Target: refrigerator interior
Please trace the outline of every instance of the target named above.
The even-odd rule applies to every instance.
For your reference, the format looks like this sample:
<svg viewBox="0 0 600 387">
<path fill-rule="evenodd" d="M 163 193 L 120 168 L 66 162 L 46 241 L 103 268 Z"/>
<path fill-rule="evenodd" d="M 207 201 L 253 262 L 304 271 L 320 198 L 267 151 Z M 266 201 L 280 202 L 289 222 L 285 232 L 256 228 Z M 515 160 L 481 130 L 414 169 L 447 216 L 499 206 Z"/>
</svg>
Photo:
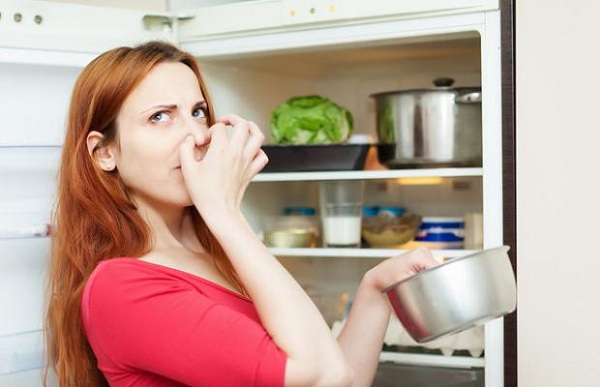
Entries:
<svg viewBox="0 0 600 387">
<path fill-rule="evenodd" d="M 49 223 L 64 124 L 70 91 L 80 67 L 0 63 L 0 101 L 8 113 L 0 129 L 0 248 L 3 258 L 0 273 L 0 309 L 12 317 L 0 319 L 0 365 L 0 375 L 15 379 L 20 373 L 39 378 L 39 373 L 31 371 L 43 365 L 43 345 L 41 333 L 49 240 L 43 233 L 43 225 Z M 352 112 L 356 134 L 366 134 L 375 139 L 375 106 L 370 94 L 384 91 L 432 87 L 432 81 L 439 77 L 453 77 L 456 86 L 481 86 L 481 39 L 475 31 L 420 38 L 409 38 L 322 48 L 204 58 L 198 54 L 218 114 L 235 113 L 254 121 L 268 134 L 270 111 L 292 96 L 317 94 L 325 96 Z M 394 179 L 374 180 L 367 182 L 365 203 L 402 206 L 413 212 L 425 215 L 451 216 L 483 211 L 482 177 L 444 178 L 435 184 L 412 184 Z M 362 275 L 380 259 L 361 257 L 356 258 L 282 257 L 281 261 L 296 277 L 314 299 L 332 325 L 340 319 Z M 249 187 L 244 206 L 252 225 L 259 233 L 265 217 L 278 214 L 284 206 L 301 205 L 316 207 L 318 201 L 316 182 L 257 182 Z M 389 345 L 389 351 L 416 351 L 411 345 Z M 483 354 L 477 352 L 463 355 L 477 358 Z M 430 349 L 418 348 L 417 357 Z M 438 348 L 430 351 L 439 354 Z"/>
<path fill-rule="evenodd" d="M 1 63 L 0 68 L 0 103 L 3 107 L 3 121 L 0 127 L 0 257 L 0 312 L 0 385 L 34 385 L 39 383 L 41 376 L 39 370 L 44 364 L 43 326 L 47 273 L 49 259 L 51 211 L 54 199 L 65 117 L 72 86 L 80 68 L 71 67 L 13 64 Z"/>
<path fill-rule="evenodd" d="M 199 58 L 218 114 L 236 113 L 256 122 L 266 134 L 269 143 L 269 114 L 281 103 L 293 96 L 318 94 L 327 97 L 353 113 L 355 134 L 365 134 L 376 142 L 375 107 L 371 94 L 386 91 L 434 87 L 432 81 L 439 77 L 449 77 L 455 80 L 454 86 L 481 86 L 481 42 L 478 33 L 464 33 L 441 36 L 384 41 L 324 48 L 295 50 L 203 58 L 200 51 Z M 407 211 L 424 216 L 462 216 L 468 212 L 482 212 L 483 204 L 482 177 L 446 177 L 433 182 L 404 179 L 385 179 L 367 180 L 365 187 L 365 205 L 387 205 L 404 207 Z M 333 329 L 344 318 L 344 314 L 364 273 L 379 262 L 382 258 L 364 257 L 291 257 L 281 256 L 280 260 L 291 272 L 313 299 Z M 293 206 L 312 207 L 318 210 L 318 181 L 259 181 L 249 187 L 244 203 L 246 214 L 256 231 L 260 233 L 269 217 L 280 215 L 285 207 Z M 414 354 L 417 367 L 427 354 L 447 356 L 455 355 L 473 359 L 463 364 L 455 363 L 456 367 L 479 370 L 471 375 L 474 385 L 482 385 L 483 351 L 484 347 L 483 328 L 479 327 L 454 338 L 427 346 L 420 346 L 403 334 L 383 347 L 386 352 Z M 400 329 L 397 321 L 391 321 L 392 329 Z M 381 372 L 394 372 L 389 366 Z"/>
<path fill-rule="evenodd" d="M 449 77 L 455 80 L 454 86 L 481 86 L 481 58 L 480 39 L 478 33 L 463 33 L 423 38 L 415 38 L 356 44 L 348 44 L 331 47 L 250 54 L 235 56 L 203 58 L 200 52 L 199 57 L 218 114 L 233 112 L 253 120 L 267 133 L 270 113 L 280 104 L 292 96 L 319 94 L 328 98 L 349 110 L 353 115 L 356 134 L 375 135 L 375 104 L 370 95 L 374 93 L 397 90 L 433 87 L 433 80 L 440 77 Z"/>
</svg>

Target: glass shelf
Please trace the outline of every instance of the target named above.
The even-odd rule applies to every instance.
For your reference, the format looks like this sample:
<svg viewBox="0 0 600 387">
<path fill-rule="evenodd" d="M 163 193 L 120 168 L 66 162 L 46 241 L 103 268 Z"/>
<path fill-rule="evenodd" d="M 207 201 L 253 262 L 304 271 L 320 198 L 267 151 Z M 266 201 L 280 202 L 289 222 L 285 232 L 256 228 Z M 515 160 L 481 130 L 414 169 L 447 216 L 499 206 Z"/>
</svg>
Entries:
<svg viewBox="0 0 600 387">
<path fill-rule="evenodd" d="M 12 373 L 21 372 L 34 369 L 40 369 L 44 364 L 44 353 L 45 355 L 43 333 L 41 329 L 35 331 L 18 333 L 11 335 L 0 335 L 0 375 L 7 375 Z"/>
<path fill-rule="evenodd" d="M 366 171 L 330 171 L 308 172 L 293 172 L 261 173 L 256 176 L 253 181 L 258 182 L 311 181 L 332 180 L 353 180 L 360 179 L 365 180 L 388 179 L 403 178 L 426 177 L 478 177 L 483 176 L 483 168 L 435 168 L 433 169 L 405 169 Z"/>
<path fill-rule="evenodd" d="M 402 254 L 410 251 L 406 249 L 386 249 L 364 248 L 270 248 L 271 253 L 276 256 L 285 257 L 311 257 L 334 258 L 340 257 L 349 258 L 366 258 L 383 259 Z M 457 249 L 449 250 L 431 250 L 435 258 L 442 261 L 446 259 L 464 256 L 475 253 L 476 250 Z"/>
<path fill-rule="evenodd" d="M 485 358 L 481 357 L 457 356 L 451 356 L 427 354 L 416 354 L 392 352 L 387 352 L 383 351 L 380 356 L 380 361 L 423 366 L 433 366 L 455 368 L 483 368 L 485 365 Z"/>
<path fill-rule="evenodd" d="M 50 221 L 52 204 L 54 199 L 59 162 L 62 146 L 0 146 L 0 181 L 2 181 L 2 189 L 0 193 L 0 240 L 35 239 L 48 237 L 50 233 Z"/>
<path fill-rule="evenodd" d="M 56 173 L 58 163 L 62 149 L 62 146 L 12 146 L 0 145 L 0 175 L 18 175 L 31 173 L 35 174 Z"/>
<path fill-rule="evenodd" d="M 46 223 L 28 224 L 14 224 L 14 221 L 9 224 L 5 224 L 4 222 L 0 222 L 0 240 L 15 239 L 41 238 L 45 238 L 51 236 L 51 225 Z"/>
</svg>

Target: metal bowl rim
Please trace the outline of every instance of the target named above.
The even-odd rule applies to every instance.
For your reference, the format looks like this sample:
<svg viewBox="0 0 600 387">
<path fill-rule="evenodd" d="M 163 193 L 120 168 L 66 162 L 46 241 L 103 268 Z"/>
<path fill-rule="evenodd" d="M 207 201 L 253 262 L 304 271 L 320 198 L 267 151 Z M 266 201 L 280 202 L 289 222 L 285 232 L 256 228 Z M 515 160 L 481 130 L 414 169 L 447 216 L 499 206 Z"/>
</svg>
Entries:
<svg viewBox="0 0 600 387">
<path fill-rule="evenodd" d="M 432 272 L 440 270 L 447 266 L 454 264 L 461 261 L 473 258 L 482 254 L 483 253 L 498 251 L 500 250 L 506 253 L 511 247 L 505 245 L 499 247 L 482 250 L 474 253 L 459 257 L 453 258 L 445 262 L 430 268 L 420 271 L 409 277 L 399 281 L 385 288 L 381 293 L 387 293 L 395 288 L 400 285 L 408 281 L 425 276 Z"/>
</svg>

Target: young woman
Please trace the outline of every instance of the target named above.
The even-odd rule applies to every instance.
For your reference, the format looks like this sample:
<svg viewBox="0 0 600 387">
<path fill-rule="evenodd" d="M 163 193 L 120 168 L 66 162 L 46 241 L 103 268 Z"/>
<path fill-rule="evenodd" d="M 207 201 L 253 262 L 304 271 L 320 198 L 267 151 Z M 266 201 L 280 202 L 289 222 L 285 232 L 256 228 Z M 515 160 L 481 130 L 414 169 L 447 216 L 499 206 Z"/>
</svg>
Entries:
<svg viewBox="0 0 600 387">
<path fill-rule="evenodd" d="M 62 386 L 174 386 L 179 385 L 202 386 L 369 386 L 373 378 L 391 309 L 381 292 L 386 286 L 436 264 L 428 250 L 417 250 L 384 261 L 366 274 L 359 287 L 346 325 L 336 341 L 312 300 L 262 244 L 243 216 L 239 206 L 248 183 L 269 162 L 261 149 L 264 137 L 257 125 L 233 114 L 216 119 L 208 91 L 194 57 L 166 43 L 151 42 L 132 48 L 118 48 L 102 54 L 83 70 L 73 90 L 60 171 L 50 278 L 50 297 L 47 321 L 49 356 Z"/>
</svg>

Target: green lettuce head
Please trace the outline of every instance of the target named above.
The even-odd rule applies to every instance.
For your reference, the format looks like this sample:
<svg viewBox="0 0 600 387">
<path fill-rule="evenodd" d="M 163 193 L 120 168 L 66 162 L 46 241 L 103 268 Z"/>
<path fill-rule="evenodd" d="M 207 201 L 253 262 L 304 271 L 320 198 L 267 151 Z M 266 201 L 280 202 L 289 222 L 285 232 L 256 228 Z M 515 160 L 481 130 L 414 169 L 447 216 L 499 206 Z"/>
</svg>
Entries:
<svg viewBox="0 0 600 387">
<path fill-rule="evenodd" d="M 350 112 L 324 97 L 315 95 L 294 97 L 283 103 L 272 112 L 270 120 L 270 136 L 272 144 L 337 144 L 345 142 L 353 132 L 353 118 Z"/>
</svg>

